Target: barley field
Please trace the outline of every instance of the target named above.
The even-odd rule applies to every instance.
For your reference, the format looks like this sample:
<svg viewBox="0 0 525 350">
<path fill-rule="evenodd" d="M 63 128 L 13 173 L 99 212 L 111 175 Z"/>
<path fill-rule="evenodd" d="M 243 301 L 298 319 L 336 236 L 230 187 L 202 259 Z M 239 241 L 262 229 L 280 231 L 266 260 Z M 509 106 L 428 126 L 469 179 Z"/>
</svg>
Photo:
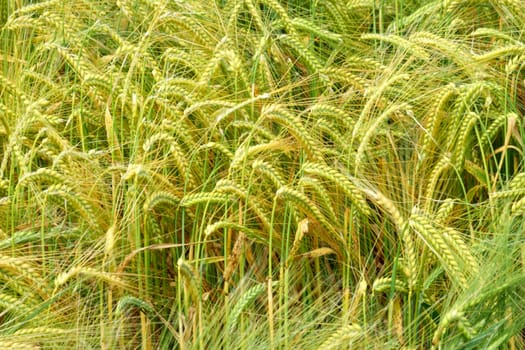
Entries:
<svg viewBox="0 0 525 350">
<path fill-rule="evenodd" d="M 394 350 L 525 349 L 525 1 L 519 0 L 0 0 L 0 349 L 390 349 Z"/>
</svg>

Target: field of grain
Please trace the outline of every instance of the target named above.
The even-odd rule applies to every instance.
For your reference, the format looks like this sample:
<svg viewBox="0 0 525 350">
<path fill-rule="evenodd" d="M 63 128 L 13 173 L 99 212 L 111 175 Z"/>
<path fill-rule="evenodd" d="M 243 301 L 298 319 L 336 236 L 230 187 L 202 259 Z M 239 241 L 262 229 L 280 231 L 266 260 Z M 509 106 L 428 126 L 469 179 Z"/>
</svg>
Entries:
<svg viewBox="0 0 525 350">
<path fill-rule="evenodd" d="M 406 349 L 525 349 L 525 2 L 521 0 L 53 0 L 0 0 L 0 349 Z"/>
</svg>

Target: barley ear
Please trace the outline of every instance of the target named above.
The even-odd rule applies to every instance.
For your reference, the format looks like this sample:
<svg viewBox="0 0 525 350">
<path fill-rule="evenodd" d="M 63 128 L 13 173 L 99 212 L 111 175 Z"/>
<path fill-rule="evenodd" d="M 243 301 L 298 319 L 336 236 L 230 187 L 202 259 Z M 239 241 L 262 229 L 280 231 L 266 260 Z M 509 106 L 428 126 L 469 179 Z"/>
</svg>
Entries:
<svg viewBox="0 0 525 350">
<path fill-rule="evenodd" d="M 361 212 L 366 215 L 370 215 L 371 212 L 366 201 L 362 191 L 360 191 L 356 185 L 349 180 L 349 178 L 338 171 L 326 165 L 317 163 L 307 162 L 303 165 L 302 169 L 305 173 L 321 177 L 331 181 L 337 186 L 342 189 L 345 193 Z"/>
<path fill-rule="evenodd" d="M 238 320 L 242 312 L 247 305 L 252 302 L 262 293 L 267 289 L 267 283 L 260 283 L 248 289 L 236 303 L 232 309 L 227 319 L 226 328 L 231 335 L 237 326 Z M 271 287 L 274 288 L 278 285 L 278 281 L 271 282 Z"/>
<path fill-rule="evenodd" d="M 318 348 L 318 350 L 339 349 L 343 344 L 347 345 L 350 341 L 350 344 L 362 336 L 362 329 L 359 325 L 355 324 L 352 324 L 343 326 L 336 331 L 325 340 Z"/>
</svg>

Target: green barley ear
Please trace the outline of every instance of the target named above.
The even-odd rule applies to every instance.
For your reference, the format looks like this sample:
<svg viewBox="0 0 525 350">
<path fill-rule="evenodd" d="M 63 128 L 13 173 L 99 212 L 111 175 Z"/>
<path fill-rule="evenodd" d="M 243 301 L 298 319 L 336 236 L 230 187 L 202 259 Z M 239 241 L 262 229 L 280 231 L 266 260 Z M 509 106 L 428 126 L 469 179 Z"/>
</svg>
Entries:
<svg viewBox="0 0 525 350">
<path fill-rule="evenodd" d="M 223 193 L 229 193 L 233 194 L 246 201 L 247 201 L 247 206 L 256 214 L 258 218 L 266 229 L 270 229 L 271 226 L 269 217 L 255 196 L 249 193 L 244 187 L 233 181 L 225 179 L 217 181 L 214 192 Z"/>
<path fill-rule="evenodd" d="M 129 286 L 115 274 L 110 273 L 101 271 L 92 268 L 86 267 L 78 266 L 72 268 L 68 271 L 60 274 L 56 277 L 54 282 L 55 288 L 61 287 L 67 283 L 74 277 L 84 276 L 95 280 L 102 281 L 112 286 L 121 288 L 125 289 Z"/>
<path fill-rule="evenodd" d="M 446 221 L 453 209 L 455 204 L 454 200 L 450 198 L 448 198 L 443 201 L 439 207 L 435 217 L 437 218 L 435 219 L 442 223 L 446 222 Z"/>
<path fill-rule="evenodd" d="M 475 57 L 476 63 L 485 63 L 489 61 L 493 60 L 507 56 L 519 56 L 525 54 L 525 48 L 521 45 L 507 45 L 509 46 L 501 47 L 481 55 Z"/>
<path fill-rule="evenodd" d="M 313 22 L 304 18 L 298 18 L 294 18 L 291 22 L 293 27 L 300 31 L 306 32 L 315 37 L 330 43 L 330 42 L 336 45 L 342 44 L 343 40 L 341 34 L 331 32 L 318 26 Z"/>
<path fill-rule="evenodd" d="M 407 274 L 409 287 L 413 289 L 418 281 L 418 257 L 411 228 L 409 222 L 392 201 L 381 192 L 365 188 L 363 190 L 367 195 L 376 205 L 384 210 L 389 216 L 392 223 L 394 224 L 399 236 L 403 243 L 404 253 L 407 260 Z"/>
<path fill-rule="evenodd" d="M 511 209 L 511 213 L 513 216 L 524 215 L 525 213 L 525 197 L 524 197 L 519 200 L 514 202 L 512 205 Z"/>
<path fill-rule="evenodd" d="M 321 204 L 320 207 L 324 209 L 331 222 L 338 222 L 339 220 L 336 216 L 333 206 L 332 200 L 331 200 L 328 192 L 321 182 L 317 179 L 306 176 L 302 176 L 299 181 L 299 187 L 303 189 L 309 188 L 313 190 L 311 193 L 313 193 L 317 201 Z"/>
<path fill-rule="evenodd" d="M 4 88 L 6 92 L 8 92 L 12 95 L 20 100 L 24 106 L 27 106 L 31 105 L 31 101 L 29 97 L 13 82 L 2 74 L 0 72 L 0 86 Z"/>
<path fill-rule="evenodd" d="M 390 291 L 393 285 L 395 291 L 402 293 L 408 293 L 409 289 L 407 284 L 398 278 L 396 278 L 394 282 L 391 277 L 385 277 L 374 280 L 372 287 L 373 292 L 385 292 Z"/>
<path fill-rule="evenodd" d="M 11 134 L 10 128 L 9 123 L 10 125 L 10 121 L 15 120 L 15 112 L 5 105 L 1 103 L 0 104 L 0 122 L 2 123 L 3 129 L 2 131 L 0 128 L 0 136 L 7 136 Z"/>
<path fill-rule="evenodd" d="M 148 197 L 144 203 L 144 210 L 146 213 L 150 212 L 158 205 L 164 204 L 168 204 L 176 208 L 180 203 L 180 199 L 175 195 L 169 192 L 163 191 L 159 191 L 153 193 Z"/>
<path fill-rule="evenodd" d="M 439 130 L 439 126 L 442 121 L 442 116 L 445 112 L 445 107 L 452 97 L 457 94 L 457 90 L 455 84 L 451 83 L 442 88 L 430 110 L 430 115 L 425 123 L 425 128 L 423 136 L 422 149 L 422 159 L 426 159 L 426 157 L 430 156 L 432 148 L 437 147 L 438 143 L 436 140 L 437 134 Z"/>
<path fill-rule="evenodd" d="M 484 37 L 492 39 L 498 39 L 502 41 L 508 43 L 517 44 L 520 42 L 519 41 L 515 39 L 510 35 L 501 30 L 498 30 L 494 28 L 490 28 L 482 27 L 483 28 L 478 28 L 471 33 L 469 35 L 475 38 L 480 37 Z"/>
<path fill-rule="evenodd" d="M 227 319 L 226 328 L 229 333 L 233 333 L 237 326 L 238 320 L 241 314 L 246 306 L 251 303 L 262 293 L 268 289 L 267 283 L 261 283 L 257 284 L 246 291 L 236 303 L 232 309 Z M 271 285 L 272 289 L 278 286 L 279 281 L 274 281 Z"/>
<path fill-rule="evenodd" d="M 205 230 L 205 236 L 209 236 L 218 231 L 227 229 L 228 230 L 233 230 L 235 231 L 248 233 L 251 237 L 252 236 L 256 237 L 255 231 L 243 225 L 229 221 L 222 220 L 214 223 L 207 226 Z"/>
<path fill-rule="evenodd" d="M 317 163 L 306 162 L 303 166 L 302 169 L 305 173 L 318 176 L 331 181 L 338 187 L 341 188 L 350 199 L 363 214 L 368 215 L 371 213 L 362 191 L 344 175 L 338 171 L 328 166 Z"/>
<path fill-rule="evenodd" d="M 298 37 L 297 33 L 290 18 L 286 9 L 280 4 L 278 0 L 258 0 L 263 4 L 270 8 L 277 13 L 287 32 L 290 36 Z"/>
<path fill-rule="evenodd" d="M 224 37 L 222 40 L 217 43 L 215 47 L 213 52 L 213 56 L 209 59 L 207 63 L 199 77 L 199 83 L 207 85 L 211 83 L 213 77 L 216 70 L 219 66 L 221 61 L 223 58 L 223 54 L 224 50 L 228 47 L 228 38 Z"/>
<path fill-rule="evenodd" d="M 309 117 L 314 120 L 322 118 L 329 120 L 333 119 L 335 124 L 344 126 L 346 130 L 352 130 L 355 124 L 353 120 L 349 115 L 349 112 L 341 108 L 331 105 L 333 104 L 322 103 L 318 102 L 309 107 Z M 339 77 L 345 74 L 338 72 L 336 69 L 335 71 L 328 71 L 330 75 L 331 72 L 335 75 L 334 79 L 338 79 L 337 76 Z M 323 74 L 328 70 L 322 70 Z"/>
<path fill-rule="evenodd" d="M 433 197 L 434 194 L 439 192 L 437 189 L 438 182 L 444 178 L 443 174 L 450 170 L 453 166 L 449 154 L 443 154 L 440 160 L 435 164 L 434 168 L 431 173 L 425 191 L 425 203 L 424 208 L 426 212 L 431 212 L 436 198 Z"/>
<path fill-rule="evenodd" d="M 332 83 L 339 82 L 348 85 L 360 91 L 364 91 L 369 84 L 367 80 L 358 75 L 351 73 L 348 69 L 342 68 L 331 67 L 322 68 L 319 72 L 322 79 Z M 348 120 L 348 116 L 344 119 Z"/>
<path fill-rule="evenodd" d="M 39 275 L 38 271 L 27 262 L 20 258 L 16 258 L 0 254 L 0 270 L 4 271 L 10 275 L 18 276 L 24 280 L 30 285 L 31 285 L 40 297 L 44 300 L 50 296 L 50 291 L 47 285 L 38 277 Z"/>
<path fill-rule="evenodd" d="M 48 336 L 52 335 L 53 336 L 57 336 L 66 335 L 72 332 L 72 330 L 65 329 L 45 326 L 40 327 L 24 328 L 18 330 L 14 332 L 14 336 L 18 337 L 30 335 L 30 336 L 35 338 L 44 340 Z"/>
<path fill-rule="evenodd" d="M 368 126 L 364 135 L 361 139 L 358 148 L 356 155 L 356 159 L 355 164 L 356 171 L 360 168 L 362 161 L 364 157 L 365 151 L 370 141 L 376 132 L 380 129 L 380 125 L 386 121 L 393 114 L 397 113 L 401 110 L 406 110 L 410 108 L 407 104 L 404 103 L 400 104 L 395 104 L 389 107 Z"/>
<path fill-rule="evenodd" d="M 401 37 L 397 35 L 391 34 L 382 34 L 369 33 L 361 35 L 361 39 L 368 40 L 377 40 L 389 43 L 393 45 L 403 49 L 417 58 L 426 61 L 428 61 L 430 57 L 428 53 L 417 45 L 408 40 Z"/>
<path fill-rule="evenodd" d="M 209 122 L 208 118 L 210 118 L 204 114 L 208 114 L 206 109 L 211 108 L 214 110 L 219 110 L 222 108 L 226 108 L 230 109 L 235 106 L 235 102 L 220 100 L 209 99 L 193 103 L 187 107 L 184 111 L 184 117 L 187 117 L 193 114 L 200 114 L 202 120 L 208 126 Z"/>
<path fill-rule="evenodd" d="M 237 171 L 245 166 L 249 157 L 261 153 L 265 152 L 272 153 L 278 153 L 280 152 L 285 153 L 293 149 L 293 145 L 291 145 L 288 141 L 274 136 L 271 141 L 266 143 L 262 143 L 251 146 L 240 145 L 237 149 L 235 153 L 232 161 L 230 165 L 230 172 L 232 173 Z"/>
<path fill-rule="evenodd" d="M 79 76 L 81 80 L 91 76 L 91 72 L 96 71 L 96 69 L 90 62 L 76 54 L 72 50 L 60 45 L 57 43 L 46 43 L 45 48 L 49 50 L 53 50 L 57 52 L 63 59 L 75 72 Z M 95 95 L 94 97 L 95 101 L 101 97 Z M 101 103 L 100 99 L 98 102 Z"/>
<path fill-rule="evenodd" d="M 183 278 L 185 290 L 196 305 L 200 302 L 201 298 L 200 297 L 202 293 L 202 283 L 198 274 L 182 257 L 177 260 L 177 268 L 179 276 Z"/>
<path fill-rule="evenodd" d="M 329 158 L 334 155 L 336 158 L 340 150 L 345 150 L 346 141 L 343 135 L 339 132 L 336 124 L 325 119 L 322 117 L 316 121 L 314 128 L 322 137 L 325 144 L 325 157 Z"/>
<path fill-rule="evenodd" d="M 318 350 L 333 349 L 338 349 L 342 346 L 347 346 L 347 344 L 351 344 L 363 336 L 363 332 L 361 327 L 356 324 L 350 324 L 341 327 L 326 339 L 318 348 Z"/>
<path fill-rule="evenodd" d="M 245 5 L 248 10 L 248 11 L 252 17 L 255 24 L 255 26 L 260 33 L 264 33 L 268 31 L 268 27 L 264 22 L 260 12 L 258 8 L 258 1 L 256 0 L 246 0 L 244 1 L 238 1 L 241 3 L 245 2 L 244 3 L 244 7 Z"/>
<path fill-rule="evenodd" d="M 525 189 L 525 172 L 521 172 L 517 174 L 516 174 L 509 183 L 509 188 L 512 190 Z"/>
<path fill-rule="evenodd" d="M 252 168 L 268 177 L 276 188 L 279 188 L 285 185 L 285 182 L 282 176 L 277 169 L 274 168 L 270 163 L 260 160 L 255 160 L 252 164 Z"/>
<path fill-rule="evenodd" d="M 275 122 L 281 125 L 299 141 L 307 154 L 312 161 L 321 161 L 323 158 L 320 150 L 320 146 L 316 144 L 314 139 L 306 129 L 301 120 L 290 112 L 277 105 L 272 105 L 263 107 L 262 115 L 267 119 Z"/>
<path fill-rule="evenodd" d="M 316 57 L 314 53 L 313 53 L 298 40 L 294 37 L 287 35 L 282 35 L 278 37 L 279 41 L 283 42 L 294 50 L 296 54 L 300 56 L 311 71 L 311 73 L 316 73 L 320 72 L 323 68 L 324 64 Z"/>
<path fill-rule="evenodd" d="M 261 124 L 257 122 L 240 120 L 235 120 L 229 125 L 235 128 L 240 130 L 247 129 L 250 135 L 253 135 L 256 140 L 260 143 L 264 143 L 277 137 L 271 131 L 267 130 L 266 126 Z"/>
<path fill-rule="evenodd" d="M 440 229 L 439 226 L 433 224 L 427 217 L 420 213 L 415 209 L 412 214 L 410 220 L 410 225 L 418 234 L 425 243 L 442 263 L 450 278 L 458 283 L 464 290 L 467 286 L 467 277 L 476 275 L 479 270 L 478 264 L 470 252 L 470 250 L 460 237 L 458 232 L 450 228 Z"/>
<path fill-rule="evenodd" d="M 5 179 L 0 179 L 0 190 L 5 191 L 7 191 L 9 189 L 10 185 L 11 182 L 9 180 Z"/>
<path fill-rule="evenodd" d="M 251 105 L 256 102 L 262 100 L 268 99 L 271 95 L 269 93 L 266 93 L 252 97 L 234 105 L 229 108 L 226 109 L 220 113 L 215 117 L 215 121 L 216 123 L 221 121 L 225 118 L 237 111 L 242 111 L 244 107 Z"/>
<path fill-rule="evenodd" d="M 32 309 L 30 305 L 26 305 L 21 299 L 20 296 L 15 296 L 8 294 L 4 293 L 0 293 L 0 308 L 2 311 L 2 313 L 11 313 L 15 315 L 25 316 L 29 313 L 31 313 Z"/>
<path fill-rule="evenodd" d="M 406 274 L 408 282 L 408 286 L 410 290 L 414 290 L 418 282 L 419 275 L 418 266 L 419 259 L 417 254 L 416 245 L 414 242 L 414 237 L 413 230 L 411 230 L 410 225 L 408 221 L 406 221 L 400 231 L 400 236 L 403 243 L 403 247 L 406 264 Z"/>
<path fill-rule="evenodd" d="M 343 9 L 349 5 L 343 4 L 338 1 L 327 0 L 319 3 L 319 5 L 323 7 L 327 12 L 328 17 L 330 22 L 333 22 L 333 26 L 336 28 L 338 33 L 348 33 L 348 24 L 350 23 Z"/>
<path fill-rule="evenodd" d="M 282 186 L 276 193 L 276 198 L 282 198 L 291 202 L 302 211 L 313 216 L 324 228 L 328 230 L 329 235 L 328 233 L 327 237 L 332 237 L 332 235 L 335 231 L 334 227 L 329 222 L 316 205 L 304 194 L 287 186 Z M 342 238 L 336 235 L 336 241 L 338 242 Z"/>
<path fill-rule="evenodd" d="M 36 171 L 26 174 L 18 181 L 17 187 L 27 186 L 28 183 L 47 183 L 51 185 L 54 184 L 69 184 L 69 182 L 65 176 L 51 169 L 45 168 L 41 168 Z"/>
<path fill-rule="evenodd" d="M 410 75 L 401 73 L 399 74 L 392 74 L 383 80 L 379 85 L 373 86 L 366 90 L 369 96 L 364 105 L 352 131 L 352 144 L 360 139 L 360 135 L 366 132 L 367 128 L 364 128 L 364 125 L 367 119 L 369 119 L 372 114 L 373 116 L 372 110 L 376 107 L 378 102 L 382 97 L 386 90 L 394 84 L 401 80 L 408 80 Z"/>
<path fill-rule="evenodd" d="M 454 146 L 452 157 L 453 166 L 457 169 L 463 168 L 465 153 L 468 148 L 467 139 L 471 131 L 474 126 L 480 119 L 478 114 L 472 112 L 462 117 L 464 118 L 463 122 L 459 130 L 459 134 L 457 140 Z"/>
<path fill-rule="evenodd" d="M 29 342 L 20 342 L 4 340 L 0 340 L 0 348 L 14 350 L 41 350 L 41 346 L 37 344 Z"/>
<path fill-rule="evenodd" d="M 490 196 L 492 199 L 505 198 L 511 198 L 523 195 L 525 195 L 525 172 L 520 172 L 511 179 L 508 184 L 508 188 L 495 192 L 491 193 Z M 513 204 L 516 205 L 516 203 Z"/>
<path fill-rule="evenodd" d="M 151 153 L 155 150 L 154 145 L 158 143 L 159 144 L 168 146 L 169 153 L 172 155 L 175 163 L 183 180 L 183 181 L 187 181 L 189 185 L 193 188 L 196 184 L 195 180 L 187 161 L 187 157 L 184 151 L 180 145 L 177 141 L 172 135 L 165 133 L 158 133 L 153 135 L 146 140 L 143 145 L 143 150 L 147 153 L 145 154 Z"/>
<path fill-rule="evenodd" d="M 443 38 L 433 33 L 422 31 L 415 33 L 410 36 L 410 41 L 420 45 L 424 47 L 428 50 L 434 49 L 439 53 L 458 65 L 464 74 L 474 78 L 483 73 L 476 70 L 472 64 L 474 60 L 473 56 L 466 48 L 454 41 Z"/>
<path fill-rule="evenodd" d="M 121 297 L 116 305 L 115 312 L 117 316 L 124 315 L 126 309 L 128 309 L 132 307 L 136 308 L 147 315 L 149 318 L 153 318 L 156 314 L 153 306 L 149 303 L 139 298 L 133 296 L 127 295 L 128 296 Z"/>
<path fill-rule="evenodd" d="M 202 192 L 200 193 L 190 193 L 183 196 L 180 202 L 180 207 L 191 207 L 200 204 L 213 204 L 211 203 L 222 204 L 226 203 L 230 200 L 230 196 L 228 194 L 215 192 Z"/>
<path fill-rule="evenodd" d="M 234 156 L 234 155 L 224 144 L 216 142 L 209 142 L 205 144 L 204 144 L 199 147 L 199 150 L 206 150 L 210 149 L 219 151 L 222 154 L 226 156 L 226 157 L 229 161 L 233 160 Z"/>
<path fill-rule="evenodd" d="M 496 136 L 500 129 L 507 125 L 508 125 L 519 120 L 518 116 L 514 113 L 508 113 L 506 114 L 502 114 L 498 116 L 494 119 L 490 125 L 483 133 L 481 137 L 481 142 L 479 146 L 480 150 L 486 148 L 493 140 Z"/>
<path fill-rule="evenodd" d="M 239 56 L 235 50 L 231 49 L 225 49 L 221 51 L 221 66 L 227 74 L 224 78 L 230 78 L 238 85 L 238 89 L 247 91 L 250 87 L 248 76 L 246 73 L 243 60 Z"/>
<path fill-rule="evenodd" d="M 90 204 L 70 187 L 65 185 L 58 184 L 49 186 L 46 190 L 42 191 L 42 195 L 54 197 L 63 199 L 67 204 L 72 206 L 76 210 L 79 215 L 87 221 L 92 228 L 100 229 L 100 227 L 96 224 L 101 220 L 95 213 L 95 212 Z"/>
<path fill-rule="evenodd" d="M 443 334 L 452 324 L 457 323 L 458 328 L 462 329 L 467 339 L 472 339 L 475 335 L 475 331 L 468 321 L 469 320 L 465 317 L 465 313 L 456 309 L 451 309 L 453 310 L 448 311 L 441 320 L 439 325 L 434 334 L 432 340 L 432 349 L 439 345 L 441 338 Z"/>
</svg>

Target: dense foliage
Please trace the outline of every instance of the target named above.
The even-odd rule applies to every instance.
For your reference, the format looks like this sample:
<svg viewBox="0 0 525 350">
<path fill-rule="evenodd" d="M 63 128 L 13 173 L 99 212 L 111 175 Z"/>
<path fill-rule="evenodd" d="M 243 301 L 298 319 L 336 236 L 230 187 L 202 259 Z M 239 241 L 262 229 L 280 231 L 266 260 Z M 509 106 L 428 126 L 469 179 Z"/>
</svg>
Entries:
<svg viewBox="0 0 525 350">
<path fill-rule="evenodd" d="M 348 0 L 301 1 L 297 0 L 103 0 L 1 0 L 0 148 L 0 349 L 101 349 L 525 349 L 525 172 L 524 168 L 525 60 L 525 3 L 520 0 Z"/>
</svg>

